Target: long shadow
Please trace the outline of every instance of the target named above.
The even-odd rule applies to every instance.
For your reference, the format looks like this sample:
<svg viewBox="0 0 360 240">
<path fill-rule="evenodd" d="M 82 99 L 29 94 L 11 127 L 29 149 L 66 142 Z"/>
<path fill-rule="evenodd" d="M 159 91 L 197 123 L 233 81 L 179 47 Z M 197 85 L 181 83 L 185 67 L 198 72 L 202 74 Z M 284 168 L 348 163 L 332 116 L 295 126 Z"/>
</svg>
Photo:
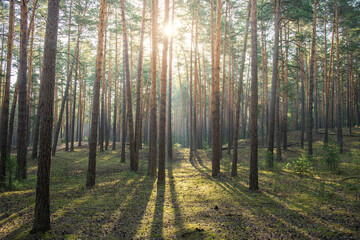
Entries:
<svg viewBox="0 0 360 240">
<path fill-rule="evenodd" d="M 50 236 L 73 236 L 79 235 L 80 237 L 101 239 L 108 234 L 117 236 L 115 240 L 124 235 L 126 239 L 133 238 L 144 214 L 154 185 L 155 179 L 146 177 L 141 174 L 124 173 L 119 176 L 109 176 L 113 171 L 113 166 L 107 166 L 108 171 L 100 172 L 97 184 L 94 188 L 88 189 L 84 187 L 71 185 L 71 181 L 66 183 L 65 187 L 60 190 L 55 190 L 52 195 L 51 210 L 51 225 L 53 229 L 49 232 Z M 7 239 L 15 239 L 19 238 L 30 239 L 38 239 L 43 238 L 41 234 L 29 235 L 28 231 L 32 228 L 33 206 L 26 210 L 26 222 L 21 215 L 18 219 L 14 219 L 18 225 L 3 238 Z M 63 183 L 55 185 L 64 187 Z"/>
<path fill-rule="evenodd" d="M 209 173 L 210 169 L 203 165 L 202 161 L 198 156 L 191 163 L 194 168 L 211 180 L 224 190 L 229 193 L 234 200 L 253 213 L 255 219 L 266 224 L 273 227 L 278 226 L 283 227 L 288 230 L 287 234 L 297 238 L 313 238 L 311 237 L 322 238 L 327 237 L 326 234 L 330 232 L 334 233 L 333 228 L 330 222 L 325 221 L 307 213 L 303 214 L 300 212 L 292 210 L 293 206 L 291 204 L 281 200 L 276 200 L 275 196 L 273 196 L 260 192 L 252 192 L 248 190 L 247 185 L 237 182 L 237 179 L 230 179 L 225 176 L 219 179 L 212 178 Z M 344 232 L 335 232 L 336 237 L 346 237 L 350 239 L 354 237 L 351 233 L 348 234 Z M 283 237 L 280 232 L 273 232 L 278 237 Z M 317 229 L 322 229 L 322 232 L 317 232 Z"/>
<path fill-rule="evenodd" d="M 154 213 L 151 227 L 150 238 L 162 238 L 163 236 L 163 224 L 164 210 L 165 190 L 165 185 L 163 184 L 158 184 L 157 187 L 157 195 L 156 200 Z"/>
<path fill-rule="evenodd" d="M 121 215 L 113 227 L 113 228 L 107 235 L 107 237 L 113 237 L 123 239 L 133 239 L 136 235 L 137 231 L 139 228 L 144 215 L 145 215 L 146 210 L 155 182 L 155 178 L 149 177 L 147 176 L 139 185 L 133 195 L 131 199 L 128 199 L 128 203 L 125 209 L 123 209 Z"/>
<path fill-rule="evenodd" d="M 177 234 L 175 235 L 181 234 L 184 229 L 185 229 L 183 220 L 180 207 L 178 202 L 177 195 L 175 188 L 175 178 L 173 174 L 173 163 L 169 163 L 168 166 L 168 174 L 170 190 L 170 195 L 172 204 L 174 209 L 175 217 L 174 222 L 177 229 Z"/>
</svg>

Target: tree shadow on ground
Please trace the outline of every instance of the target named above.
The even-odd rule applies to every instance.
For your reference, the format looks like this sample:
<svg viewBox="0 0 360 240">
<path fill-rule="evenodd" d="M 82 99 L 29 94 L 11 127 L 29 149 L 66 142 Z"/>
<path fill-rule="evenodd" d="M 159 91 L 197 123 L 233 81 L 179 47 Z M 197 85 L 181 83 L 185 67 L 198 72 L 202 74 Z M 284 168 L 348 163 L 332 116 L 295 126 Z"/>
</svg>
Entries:
<svg viewBox="0 0 360 240">
<path fill-rule="evenodd" d="M 83 186 L 85 180 L 85 176 L 73 175 L 72 178 L 76 178 L 78 182 L 74 183 L 72 179 L 67 179 L 66 183 L 57 183 L 52 185 L 51 218 L 51 223 L 52 229 L 45 235 L 58 239 L 69 238 L 67 237 L 100 239 L 105 238 L 113 238 L 117 239 L 122 238 L 130 239 L 134 237 L 140 225 L 153 189 L 155 179 L 145 176 L 141 173 L 134 173 L 123 171 L 129 167 L 122 164 L 119 168 L 118 163 L 100 167 L 97 176 L 97 182 L 95 187 L 89 189 Z M 6 224 L 17 224 L 3 236 L 6 239 L 39 239 L 44 238 L 43 234 L 28 234 L 32 226 L 34 207 L 34 203 L 31 206 L 19 211 L 19 216 L 13 218 L 12 222 Z"/>
<path fill-rule="evenodd" d="M 229 205 L 220 206 L 222 209 L 220 219 L 223 219 L 224 223 L 228 222 L 230 224 L 237 221 L 246 224 L 246 227 L 242 229 L 244 233 L 254 231 L 256 228 L 259 232 L 263 231 L 266 236 L 278 238 L 288 237 L 293 238 L 339 238 L 356 239 L 351 230 L 356 232 L 356 229 L 351 229 L 346 225 L 339 222 L 334 223 L 329 219 L 317 217 L 312 211 L 305 211 L 286 199 L 284 199 L 270 191 L 260 191 L 254 192 L 249 190 L 247 184 L 238 178 L 231 178 L 224 174 L 217 178 L 211 178 L 211 169 L 207 166 L 211 160 L 201 158 L 200 154 L 194 153 L 195 158 L 189 161 L 193 167 L 204 176 L 212 181 L 224 191 L 232 197 L 239 208 L 244 212 L 250 211 L 246 218 L 240 215 L 240 220 L 238 214 L 234 214 L 231 209 L 233 207 Z M 260 226 L 263 229 L 259 230 Z M 256 236 L 250 234 L 249 236 Z"/>
<path fill-rule="evenodd" d="M 165 185 L 163 184 L 157 184 L 157 189 L 155 207 L 152 223 L 151 225 L 150 238 L 154 238 L 158 239 L 163 237 L 163 226 L 164 210 L 165 190 Z"/>
</svg>

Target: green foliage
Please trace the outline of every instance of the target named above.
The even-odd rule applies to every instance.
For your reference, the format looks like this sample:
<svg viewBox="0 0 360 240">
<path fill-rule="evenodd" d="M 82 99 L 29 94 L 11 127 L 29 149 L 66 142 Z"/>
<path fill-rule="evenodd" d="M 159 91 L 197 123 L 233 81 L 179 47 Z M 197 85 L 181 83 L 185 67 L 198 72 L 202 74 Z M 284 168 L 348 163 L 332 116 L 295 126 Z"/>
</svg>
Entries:
<svg viewBox="0 0 360 240">
<path fill-rule="evenodd" d="M 332 144 L 328 144 L 330 145 L 324 145 L 324 148 L 325 152 L 323 158 L 324 163 L 326 164 L 329 170 L 335 171 L 338 167 L 340 163 L 339 148 L 339 146 Z"/>
<path fill-rule="evenodd" d="M 292 162 L 286 164 L 286 168 L 293 170 L 296 173 L 300 176 L 302 176 L 310 174 L 312 166 L 312 162 L 309 157 L 308 157 L 304 154 L 303 154 L 297 159 L 296 159 Z"/>
<path fill-rule="evenodd" d="M 174 146 L 175 149 L 181 149 L 182 147 L 183 146 L 179 143 L 175 143 Z"/>
</svg>

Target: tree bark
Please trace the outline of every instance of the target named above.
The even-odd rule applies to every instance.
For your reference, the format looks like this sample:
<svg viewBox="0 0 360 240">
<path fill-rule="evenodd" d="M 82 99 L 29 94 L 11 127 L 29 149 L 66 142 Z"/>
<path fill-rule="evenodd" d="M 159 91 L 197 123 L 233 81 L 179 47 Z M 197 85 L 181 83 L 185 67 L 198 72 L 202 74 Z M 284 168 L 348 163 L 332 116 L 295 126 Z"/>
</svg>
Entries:
<svg viewBox="0 0 360 240">
<path fill-rule="evenodd" d="M 164 184 L 165 182 L 165 144 L 165 140 L 166 118 L 166 89 L 167 65 L 168 43 L 168 35 L 164 33 L 163 40 L 162 65 L 161 71 L 160 86 L 160 96 L 159 129 L 159 156 L 158 179 L 158 184 Z M 164 22 L 164 26 L 167 26 L 169 21 L 169 0 L 165 0 L 165 6 L 164 11 L 165 15 Z"/>
<path fill-rule="evenodd" d="M 219 176 L 220 170 L 221 145 L 220 140 L 220 111 L 219 107 L 220 103 L 219 95 L 220 61 L 221 35 L 221 0 L 218 0 L 217 3 L 216 28 L 216 34 L 214 63 L 212 66 L 214 73 L 212 80 L 212 101 L 211 105 L 212 111 L 212 176 L 215 177 Z"/>
<path fill-rule="evenodd" d="M 156 70 L 157 64 L 157 18 L 158 0 L 151 0 L 151 45 L 152 49 L 151 60 L 151 76 L 150 103 L 150 111 L 149 134 L 149 144 L 148 175 L 152 176 L 152 177 L 156 176 L 157 166 L 157 158 L 157 121 L 156 116 L 157 110 L 156 95 L 157 73 L 157 68 Z"/>
<path fill-rule="evenodd" d="M 19 107 L 18 110 L 18 126 L 17 149 L 17 160 L 16 179 L 27 179 L 27 172 L 26 174 L 27 167 L 27 154 L 28 132 L 28 116 L 27 91 L 27 36 L 26 38 L 27 30 L 27 22 L 28 18 L 27 7 L 27 0 L 23 0 L 20 2 L 21 6 L 20 35 L 20 62 L 18 84 L 19 91 L 18 102 Z"/>
<path fill-rule="evenodd" d="M 336 121 L 337 127 L 337 136 L 338 142 L 340 149 L 340 153 L 344 152 L 343 151 L 343 142 L 342 121 L 342 99 L 341 88 L 342 86 L 340 82 L 340 57 L 339 36 L 339 18 L 338 14 L 339 10 L 337 4 L 336 7 L 336 15 L 335 13 L 336 19 L 336 47 L 337 53 L 336 51 L 337 67 L 337 114 L 336 112 L 337 117 Z"/>
<path fill-rule="evenodd" d="M 113 116 L 114 114 L 113 123 L 113 137 L 112 150 L 116 150 L 117 132 L 117 120 L 118 102 L 118 82 L 119 78 L 118 67 L 118 33 L 116 30 L 115 43 L 115 75 L 114 79 L 115 84 L 115 88 L 114 93 L 115 91 L 114 102 L 114 107 Z M 117 19 L 117 14 L 115 18 Z"/>
<path fill-rule="evenodd" d="M 169 69 L 168 90 L 167 111 L 166 128 L 167 126 L 167 157 L 170 161 L 173 157 L 172 144 L 172 115 L 171 111 L 172 103 L 172 70 L 173 50 L 173 39 L 174 37 L 172 32 L 170 41 L 169 64 Z M 173 0 L 172 3 L 172 17 L 171 26 L 174 27 L 174 17 L 175 5 L 175 1 Z"/>
<path fill-rule="evenodd" d="M 44 79 L 41 84 L 40 89 L 39 105 L 41 126 L 40 133 L 40 142 L 37 174 L 36 197 L 34 221 L 32 232 L 44 232 L 50 230 L 50 177 L 51 155 L 51 147 L 53 123 L 54 93 L 57 40 L 59 13 L 59 0 L 50 0 L 48 3 L 48 13 L 46 31 L 45 40 L 43 74 Z"/>
<path fill-rule="evenodd" d="M 235 120 L 235 130 L 233 144 L 233 153 L 232 166 L 232 170 L 231 175 L 234 176 L 232 177 L 237 176 L 238 148 L 238 142 L 240 118 L 240 111 L 241 97 L 243 90 L 243 77 L 245 62 L 248 37 L 249 24 L 250 16 L 251 2 L 249 1 L 248 11 L 245 30 L 244 40 L 244 44 L 242 52 L 241 64 L 240 71 L 239 83 L 237 95 L 236 111 Z"/>
<path fill-rule="evenodd" d="M 309 94 L 308 115 L 308 123 L 307 127 L 308 127 L 307 131 L 308 139 L 308 154 L 310 157 L 313 153 L 313 148 L 312 144 L 313 140 L 312 136 L 313 120 L 313 106 L 314 76 L 314 64 L 316 64 L 315 59 L 316 36 L 316 10 L 317 0 L 314 1 L 313 12 L 312 35 L 312 43 L 311 52 L 310 67 L 309 88 Z"/>
<path fill-rule="evenodd" d="M 281 0 L 276 0 L 275 4 L 276 8 L 275 13 L 276 11 L 275 20 L 275 33 L 274 42 L 273 65 L 272 77 L 271 98 L 270 106 L 269 123 L 269 131 L 268 150 L 270 159 L 269 164 L 270 162 L 270 167 L 274 167 L 272 166 L 273 160 L 274 139 L 275 121 L 275 117 L 276 93 L 277 89 L 276 84 L 278 76 L 278 69 L 279 47 L 279 32 L 281 17 Z"/>
<path fill-rule="evenodd" d="M 138 171 L 138 160 L 135 151 L 135 144 L 134 127 L 133 123 L 132 100 L 131 87 L 130 76 L 130 72 L 128 52 L 128 48 L 127 31 L 126 26 L 125 11 L 124 0 L 121 0 L 121 10 L 122 20 L 123 42 L 123 50 L 125 67 L 126 75 L 125 73 L 126 79 L 126 92 L 127 102 L 127 117 L 129 134 L 130 148 L 130 169 L 133 171 Z"/>
<path fill-rule="evenodd" d="M 250 164 L 249 189 L 254 190 L 258 190 L 258 139 L 257 135 L 258 125 L 257 127 L 258 113 L 257 109 L 258 107 L 258 90 L 257 62 L 257 4 L 257 0 L 251 0 L 251 76 L 252 80 L 251 85 L 251 95 L 250 118 Z"/>
<path fill-rule="evenodd" d="M 141 144 L 141 128 L 140 130 L 141 122 L 141 102 L 143 87 L 142 88 L 143 82 L 142 84 L 143 78 L 143 51 L 144 33 L 145 27 L 146 5 L 146 0 L 143 0 L 142 18 L 141 22 L 140 43 L 139 50 L 138 65 L 137 78 L 137 82 L 136 87 L 137 85 L 136 100 L 136 111 L 135 132 L 135 148 L 136 158 L 138 158 L 139 154 L 139 149 Z"/>
<path fill-rule="evenodd" d="M 75 67 L 75 77 L 74 81 L 73 98 L 72 116 L 72 121 L 71 138 L 70 151 L 74 151 L 75 131 L 75 118 L 76 100 L 77 86 L 78 70 L 81 70 L 79 69 L 78 68 L 78 60 L 76 60 Z"/>
<path fill-rule="evenodd" d="M 96 171 L 96 153 L 97 133 L 99 110 L 100 85 L 101 77 L 101 70 L 103 58 L 103 52 L 104 30 L 104 22 L 106 7 L 106 0 L 101 0 L 100 9 L 98 29 L 98 42 L 97 47 L 96 68 L 95 79 L 93 91 L 93 102 L 91 124 L 91 130 L 89 138 L 89 161 L 88 166 L 86 186 L 90 187 L 95 185 Z"/>
</svg>

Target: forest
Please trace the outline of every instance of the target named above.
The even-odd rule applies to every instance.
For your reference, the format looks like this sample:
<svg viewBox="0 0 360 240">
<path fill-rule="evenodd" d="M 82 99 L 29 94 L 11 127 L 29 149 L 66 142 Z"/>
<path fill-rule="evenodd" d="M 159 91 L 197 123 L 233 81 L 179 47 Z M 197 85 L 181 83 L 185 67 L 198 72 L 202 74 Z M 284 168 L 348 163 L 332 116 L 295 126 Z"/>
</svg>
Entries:
<svg viewBox="0 0 360 240">
<path fill-rule="evenodd" d="M 360 0 L 131 0 L 1 0 L 0 9 L 0 239 L 360 239 L 360 59 Z"/>
</svg>

